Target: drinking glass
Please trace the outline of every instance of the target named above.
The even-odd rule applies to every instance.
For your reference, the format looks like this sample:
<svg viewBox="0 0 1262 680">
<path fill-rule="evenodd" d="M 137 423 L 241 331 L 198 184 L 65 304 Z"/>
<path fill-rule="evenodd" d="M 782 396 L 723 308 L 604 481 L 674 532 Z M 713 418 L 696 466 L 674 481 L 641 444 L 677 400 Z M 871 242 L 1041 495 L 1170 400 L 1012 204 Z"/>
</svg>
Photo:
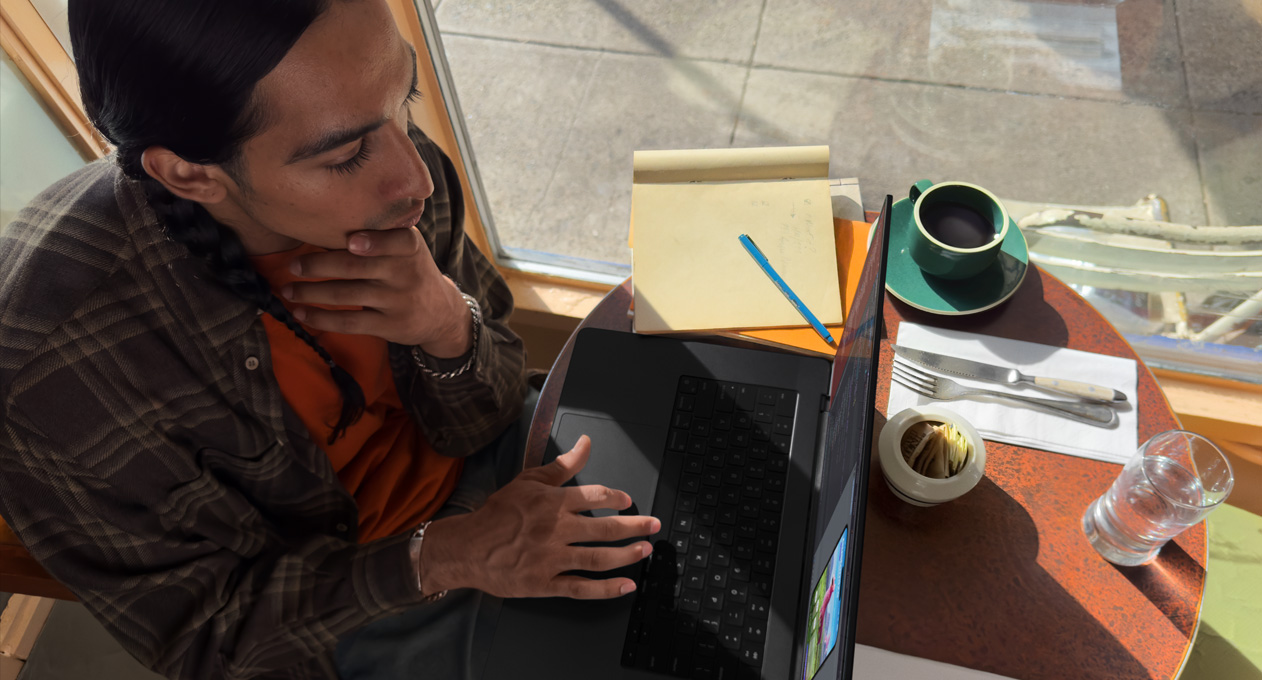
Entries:
<svg viewBox="0 0 1262 680">
<path fill-rule="evenodd" d="M 1082 520 L 1084 532 L 1092 546 L 1108 561 L 1121 566 L 1134 566 L 1152 562 L 1167 541 L 1202 520 L 1228 497 L 1233 485 L 1233 473 L 1228 459 L 1211 441 L 1197 434 L 1179 430 L 1171 430 L 1154 436 L 1143 445 L 1125 466 L 1109 490 L 1089 505 Z"/>
</svg>

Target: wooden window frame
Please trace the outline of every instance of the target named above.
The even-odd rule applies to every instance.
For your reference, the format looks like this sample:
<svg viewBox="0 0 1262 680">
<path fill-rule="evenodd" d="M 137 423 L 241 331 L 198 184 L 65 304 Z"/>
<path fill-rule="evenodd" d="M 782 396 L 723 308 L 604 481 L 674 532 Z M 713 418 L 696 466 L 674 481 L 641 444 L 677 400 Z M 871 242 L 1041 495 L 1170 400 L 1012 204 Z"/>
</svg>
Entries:
<svg viewBox="0 0 1262 680">
<path fill-rule="evenodd" d="M 476 165 L 467 161 L 467 146 L 452 125 L 444 97 L 445 91 L 431 54 L 442 54 L 440 39 L 435 29 L 428 38 L 414 0 L 386 0 L 404 37 L 417 49 L 419 86 L 426 96 L 412 106 L 413 120 L 453 158 L 462 180 L 466 209 L 466 230 L 471 239 L 495 264 L 509 284 L 518 308 L 536 321 L 550 319 L 549 324 L 559 327 L 587 315 L 610 289 L 610 285 L 505 267 L 498 259 L 492 240 L 484 228 L 480 200 L 473 193 L 468 170 Z M 103 157 L 110 148 L 89 124 L 78 95 L 78 83 L 72 60 L 29 0 L 1 0 L 0 5 L 0 39 L 4 48 L 40 95 L 58 123 L 88 160 Z M 1238 457 L 1262 466 L 1262 386 L 1164 369 L 1152 369 L 1184 426 L 1207 435 Z M 430 50 L 430 39 L 437 49 Z"/>
</svg>

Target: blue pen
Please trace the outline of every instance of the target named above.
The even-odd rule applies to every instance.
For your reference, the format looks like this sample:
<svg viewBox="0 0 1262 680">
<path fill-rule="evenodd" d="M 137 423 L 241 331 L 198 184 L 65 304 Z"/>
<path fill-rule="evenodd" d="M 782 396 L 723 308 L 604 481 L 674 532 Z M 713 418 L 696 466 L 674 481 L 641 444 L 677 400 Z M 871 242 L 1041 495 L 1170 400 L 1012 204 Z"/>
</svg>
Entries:
<svg viewBox="0 0 1262 680">
<path fill-rule="evenodd" d="M 793 306 L 811 325 L 818 334 L 830 345 L 834 344 L 834 339 L 826 328 L 795 293 L 775 270 L 762 252 L 746 234 L 741 234 L 738 239 L 755 261 Z"/>
</svg>

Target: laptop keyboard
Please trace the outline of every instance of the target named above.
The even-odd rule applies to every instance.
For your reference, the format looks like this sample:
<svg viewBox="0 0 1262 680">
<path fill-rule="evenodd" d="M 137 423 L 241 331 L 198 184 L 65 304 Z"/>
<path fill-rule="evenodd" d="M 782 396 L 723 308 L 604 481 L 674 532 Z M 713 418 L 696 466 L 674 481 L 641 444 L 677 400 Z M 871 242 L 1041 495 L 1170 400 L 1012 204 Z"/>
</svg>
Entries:
<svg viewBox="0 0 1262 680">
<path fill-rule="evenodd" d="M 763 662 L 773 580 L 797 392 L 686 376 L 679 379 L 653 514 L 663 520 L 663 538 L 656 540 L 643 582 L 637 591 L 621 664 L 684 678 L 712 679 L 757 678 Z"/>
</svg>

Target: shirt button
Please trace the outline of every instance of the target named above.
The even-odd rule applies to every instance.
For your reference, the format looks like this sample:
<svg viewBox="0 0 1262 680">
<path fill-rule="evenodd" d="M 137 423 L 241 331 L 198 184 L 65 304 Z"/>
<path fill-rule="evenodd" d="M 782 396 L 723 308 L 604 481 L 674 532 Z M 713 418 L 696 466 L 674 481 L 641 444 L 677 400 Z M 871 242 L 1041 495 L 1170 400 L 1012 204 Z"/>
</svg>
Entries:
<svg viewBox="0 0 1262 680">
<path fill-rule="evenodd" d="M 259 367 L 260 363 L 258 359 L 254 355 L 246 358 L 245 365 L 246 369 L 251 371 L 255 370 Z"/>
<path fill-rule="evenodd" d="M 344 533 L 348 531 L 348 526 L 344 523 L 338 523 L 335 528 L 338 532 L 342 532 Z"/>
</svg>

